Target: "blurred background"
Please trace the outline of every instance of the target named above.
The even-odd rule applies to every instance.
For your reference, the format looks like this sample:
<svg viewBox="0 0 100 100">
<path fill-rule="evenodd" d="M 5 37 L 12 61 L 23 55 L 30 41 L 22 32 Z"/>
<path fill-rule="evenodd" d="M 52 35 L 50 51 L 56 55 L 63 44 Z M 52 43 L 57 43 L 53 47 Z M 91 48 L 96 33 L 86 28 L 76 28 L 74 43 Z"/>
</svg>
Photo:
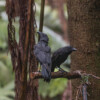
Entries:
<svg viewBox="0 0 100 100">
<path fill-rule="evenodd" d="M 49 37 L 49 44 L 53 52 L 57 49 L 64 46 L 69 45 L 69 42 L 67 32 L 67 17 L 68 19 L 66 3 L 64 0 L 46 0 L 45 13 L 44 20 L 45 18 L 44 23 L 43 32 L 45 32 Z M 6 7 L 5 9 L 6 0 L 0 0 L 0 100 L 14 100 L 15 93 L 14 92 L 14 75 L 11 62 L 10 54 L 8 48 L 7 31 L 7 27 L 8 21 L 6 13 Z M 43 80 L 39 80 L 39 94 L 41 98 L 41 100 L 65 100 L 66 96 L 68 98 L 67 100 L 71 100 L 71 84 L 70 80 L 68 83 L 67 79 L 54 79 L 56 80 L 52 80 L 49 84 L 44 82 Z M 36 6 L 36 22 L 37 26 L 39 26 L 40 8 L 41 3 L 40 1 L 42 0 L 35 0 Z M 66 71 L 70 71 L 70 56 L 67 61 L 66 60 L 63 66 L 62 64 L 62 68 L 66 70 Z M 18 36 L 19 30 L 18 32 L 19 27 L 18 20 L 19 22 L 19 18 L 16 18 L 15 24 L 16 32 L 16 37 L 18 41 Z M 57 71 L 58 69 L 54 70 Z M 38 31 L 38 28 L 37 29 Z"/>
</svg>

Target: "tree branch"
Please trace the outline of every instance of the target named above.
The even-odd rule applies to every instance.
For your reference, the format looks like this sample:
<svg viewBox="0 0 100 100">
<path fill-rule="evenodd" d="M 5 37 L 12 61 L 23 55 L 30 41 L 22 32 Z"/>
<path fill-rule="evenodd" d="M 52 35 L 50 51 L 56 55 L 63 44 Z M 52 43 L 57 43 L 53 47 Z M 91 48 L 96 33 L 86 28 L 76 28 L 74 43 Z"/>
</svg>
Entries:
<svg viewBox="0 0 100 100">
<path fill-rule="evenodd" d="M 63 78 L 72 79 L 81 78 L 81 71 L 67 72 L 63 72 L 59 71 L 57 72 L 52 72 L 51 77 L 52 79 L 59 78 Z M 30 78 L 32 79 L 36 79 L 43 78 L 43 77 L 40 72 L 34 72 L 30 74 Z"/>
</svg>

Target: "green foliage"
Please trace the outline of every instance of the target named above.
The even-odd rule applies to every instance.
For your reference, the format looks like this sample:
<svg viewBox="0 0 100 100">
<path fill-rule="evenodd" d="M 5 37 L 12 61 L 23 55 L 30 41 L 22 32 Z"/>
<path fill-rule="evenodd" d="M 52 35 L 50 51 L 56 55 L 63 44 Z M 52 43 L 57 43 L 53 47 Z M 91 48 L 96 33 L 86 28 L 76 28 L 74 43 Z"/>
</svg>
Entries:
<svg viewBox="0 0 100 100">
<path fill-rule="evenodd" d="M 0 85 L 2 86 L 8 82 L 9 80 L 9 75 L 8 77 L 9 73 L 9 70 L 7 68 L 3 63 L 3 62 L 0 61 Z"/>
<path fill-rule="evenodd" d="M 7 46 L 7 22 L 1 21 L 0 19 L 0 48 L 2 48 L 4 50 Z"/>
<path fill-rule="evenodd" d="M 89 79 L 89 75 L 82 75 L 82 81 L 83 85 L 84 83 L 88 83 Z"/>
<path fill-rule="evenodd" d="M 40 95 L 42 95 L 45 99 L 46 96 L 53 97 L 54 97 L 60 94 L 64 91 L 65 87 L 66 87 L 67 79 L 63 78 L 65 79 L 61 78 L 59 79 L 50 80 L 52 81 L 49 83 L 47 83 L 42 80 L 39 81 L 40 85 L 39 83 L 39 91 Z"/>
<path fill-rule="evenodd" d="M 0 100 L 14 100 L 15 95 L 14 90 L 14 81 L 12 81 L 5 86 L 6 87 L 0 88 Z"/>
<path fill-rule="evenodd" d="M 15 95 L 14 90 L 14 80 L 13 82 L 14 78 L 14 75 L 13 74 L 11 61 L 10 54 L 6 52 L 8 52 L 8 44 L 7 40 L 8 42 L 7 37 L 7 25 L 8 23 L 6 21 L 0 20 L 0 100 L 13 100 Z"/>
</svg>

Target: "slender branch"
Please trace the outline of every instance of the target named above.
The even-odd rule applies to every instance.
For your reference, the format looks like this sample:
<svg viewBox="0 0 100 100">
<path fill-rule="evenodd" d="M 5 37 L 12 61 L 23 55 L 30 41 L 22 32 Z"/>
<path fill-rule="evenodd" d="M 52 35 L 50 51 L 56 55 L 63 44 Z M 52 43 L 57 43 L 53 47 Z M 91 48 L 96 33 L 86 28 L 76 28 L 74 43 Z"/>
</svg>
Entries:
<svg viewBox="0 0 100 100">
<path fill-rule="evenodd" d="M 100 80 L 100 77 L 96 76 L 92 74 L 86 74 L 88 75 Z"/>
<path fill-rule="evenodd" d="M 45 0 L 41 0 L 41 5 L 40 18 L 40 22 L 39 31 L 41 31 L 42 33 L 43 27 L 44 16 L 44 12 Z"/>
<path fill-rule="evenodd" d="M 83 75 L 87 76 L 91 76 L 97 79 L 100 79 L 100 77 L 90 74 L 83 73 L 85 72 L 83 71 L 77 70 L 73 72 L 62 72 L 60 71 L 56 72 L 52 72 L 51 75 L 52 80 L 53 79 L 58 78 L 62 78 L 73 79 L 82 78 Z M 31 73 L 30 74 L 30 78 L 33 79 L 38 79 L 43 78 L 43 75 L 42 77 L 41 72 L 33 72 Z"/>
<path fill-rule="evenodd" d="M 59 78 L 63 78 L 72 79 L 81 78 L 81 72 L 80 71 L 68 72 L 63 72 L 60 71 L 56 72 L 52 72 L 51 77 L 52 79 Z M 40 72 L 34 72 L 30 74 L 30 78 L 32 79 L 36 79 L 43 78 L 43 77 Z"/>
</svg>

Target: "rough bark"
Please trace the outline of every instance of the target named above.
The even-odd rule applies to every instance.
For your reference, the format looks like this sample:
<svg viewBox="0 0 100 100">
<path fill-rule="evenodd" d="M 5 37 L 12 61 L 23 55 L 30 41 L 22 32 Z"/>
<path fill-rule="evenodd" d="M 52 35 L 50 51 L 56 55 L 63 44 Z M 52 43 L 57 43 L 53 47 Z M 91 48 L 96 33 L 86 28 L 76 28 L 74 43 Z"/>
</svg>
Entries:
<svg viewBox="0 0 100 100">
<path fill-rule="evenodd" d="M 13 23 L 15 16 L 15 12 L 16 14 L 15 8 L 16 2 L 15 2 L 12 0 L 6 0 L 6 7 L 8 15 L 8 22 L 9 20 L 8 27 L 8 39 L 9 49 L 11 54 L 11 58 L 13 66 L 13 67 L 15 74 L 15 100 L 38 100 L 38 95 L 37 91 L 38 85 L 38 81 L 36 80 L 31 80 L 29 76 L 29 82 L 27 79 L 27 75 L 31 73 L 33 71 L 37 71 L 37 63 L 35 57 L 33 53 L 33 49 L 35 44 L 35 23 L 36 25 L 35 18 L 35 10 L 33 10 L 33 6 L 35 6 L 34 0 L 21 0 L 17 1 L 18 5 L 18 10 L 20 10 L 19 15 L 20 21 L 19 26 L 20 24 L 19 33 L 19 44 L 17 44 L 15 36 L 15 29 Z M 26 69 L 30 68 L 29 69 L 29 70 Z M 28 72 L 30 73 L 27 73 Z"/>
<path fill-rule="evenodd" d="M 25 0 L 21 0 L 20 2 L 19 0 L 19 5 L 20 13 L 19 18 L 20 16 L 20 22 L 19 26 L 20 24 L 19 35 L 19 42 L 18 51 L 19 49 L 17 63 L 18 63 L 17 68 L 15 71 L 15 83 L 16 91 L 15 100 L 26 100 L 26 96 L 27 82 L 27 70 L 28 58 L 27 60 L 28 56 L 28 52 L 29 50 L 28 47 L 29 49 L 28 43 L 29 45 L 29 32 L 30 28 L 29 30 L 30 22 L 30 15 L 31 14 L 27 15 L 27 11 L 29 14 L 30 10 L 29 8 L 28 10 L 28 6 L 30 6 L 26 4 L 28 3 L 27 0 L 23 1 Z"/>
<path fill-rule="evenodd" d="M 36 22 L 35 21 L 35 10 L 33 10 L 33 6 L 35 6 L 34 0 L 32 0 L 31 7 L 31 24 L 30 29 L 31 27 L 30 33 L 30 37 L 29 52 L 29 66 L 28 71 L 29 69 L 29 74 L 33 72 L 33 71 L 37 71 L 38 66 L 37 68 L 37 62 L 33 52 L 35 43 L 35 26 L 33 29 L 33 24 L 34 26 Z M 27 85 L 27 94 L 28 92 L 27 96 L 27 100 L 39 100 L 38 91 L 38 80 L 32 80 L 29 75 L 29 79 Z"/>
<path fill-rule="evenodd" d="M 9 9 L 7 9 L 6 8 L 6 13 L 9 14 L 9 10 L 10 8 L 11 10 L 12 5 L 11 7 L 13 1 L 13 9 L 12 16 L 13 18 L 17 16 L 19 16 L 19 5 L 18 0 L 13 0 L 15 1 L 10 0 L 6 0 L 6 6 L 9 6 Z"/>
<path fill-rule="evenodd" d="M 72 70 L 79 69 L 84 70 L 88 73 L 91 73 L 95 75 L 100 76 L 100 32 L 100 0 L 67 0 L 68 11 L 69 17 L 69 30 L 71 45 L 72 45 L 78 49 L 78 51 L 72 55 L 72 62 L 71 67 L 72 65 Z M 92 83 L 91 84 L 88 88 L 88 92 L 90 95 L 89 97 L 88 95 L 88 100 L 100 100 L 100 80 L 97 80 L 93 78 L 88 80 Z M 75 94 L 77 88 L 73 87 L 73 100 L 75 100 L 75 98 L 76 92 Z M 71 83 L 75 86 L 79 86 L 80 82 L 77 80 L 78 81 L 73 81 L 73 83 Z M 78 67 L 75 67 L 73 66 L 77 66 Z M 80 100 L 82 100 L 81 98 Z"/>
</svg>

